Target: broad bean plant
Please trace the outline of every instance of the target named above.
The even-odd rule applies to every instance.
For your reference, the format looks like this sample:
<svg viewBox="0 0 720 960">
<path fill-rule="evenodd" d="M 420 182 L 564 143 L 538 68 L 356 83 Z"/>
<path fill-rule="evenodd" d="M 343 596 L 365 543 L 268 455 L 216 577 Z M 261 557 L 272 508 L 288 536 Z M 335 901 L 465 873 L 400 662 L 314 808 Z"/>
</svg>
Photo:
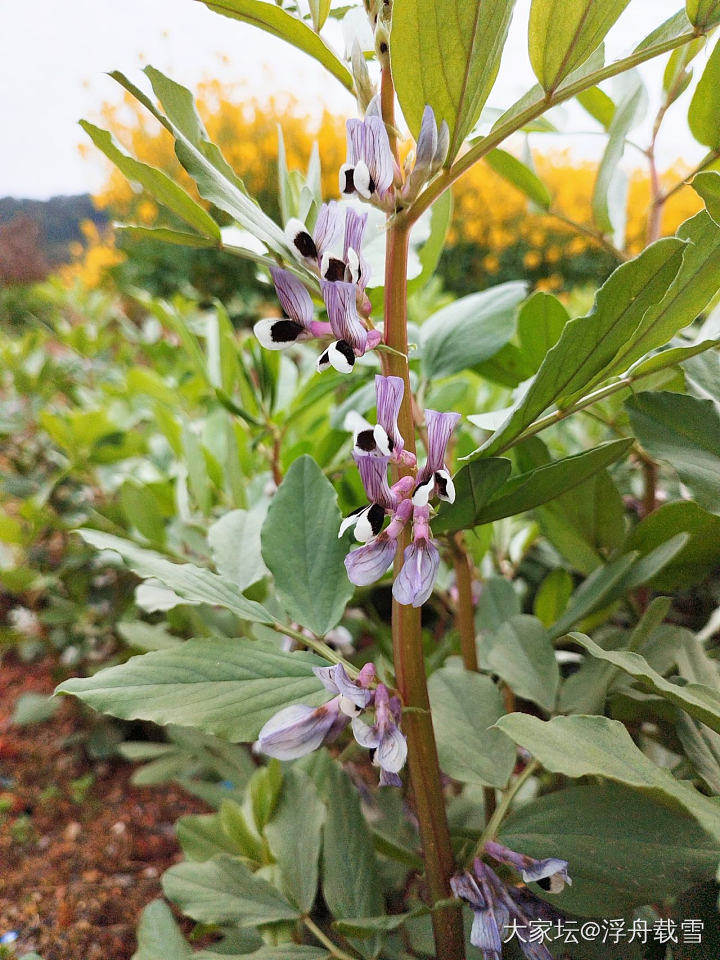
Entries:
<svg viewBox="0 0 720 960">
<path fill-rule="evenodd" d="M 277 297 L 233 358 L 239 378 L 227 374 L 235 334 L 211 335 L 201 316 L 175 327 L 180 348 L 204 362 L 196 335 L 206 338 L 209 382 L 257 460 L 234 509 L 214 518 L 211 569 L 198 549 L 160 553 L 146 539 L 122 540 L 100 521 L 81 536 L 145 580 L 145 610 L 187 605 L 207 613 L 201 636 L 170 643 L 59 687 L 107 714 L 169 725 L 168 745 L 127 744 L 125 752 L 180 776 L 182 755 L 201 780 L 185 777 L 217 812 L 180 821 L 185 860 L 164 874 L 164 894 L 217 941 L 196 955 L 271 958 L 571 958 L 717 955 L 715 875 L 720 856 L 720 702 L 712 614 L 720 507 L 719 327 L 711 307 L 720 285 L 720 53 L 708 38 L 720 20 L 719 0 L 694 0 L 607 63 L 603 41 L 629 0 L 531 0 L 527 48 L 537 84 L 505 110 L 487 108 L 514 10 L 512 0 L 371 0 L 350 9 L 315 0 L 304 7 L 256 0 L 203 0 L 208 9 L 267 31 L 314 57 L 357 100 L 335 198 L 319 196 L 321 144 L 306 175 L 280 162 L 281 225 L 266 216 L 206 133 L 187 89 L 148 66 L 149 93 L 118 72 L 112 75 L 165 127 L 196 193 L 128 154 L 105 130 L 83 123 L 96 146 L 168 210 L 167 227 L 126 226 L 131 235 L 195 247 L 217 247 L 253 261 Z M 562 301 L 519 280 L 451 301 L 432 279 L 450 222 L 450 188 L 472 165 L 485 160 L 541 208 L 551 201 L 526 149 L 520 158 L 503 146 L 510 137 L 558 132 L 555 107 L 576 98 L 607 141 L 583 232 L 618 262 L 583 315 L 571 317 Z M 652 171 L 646 248 L 631 260 L 624 252 L 624 175 L 619 161 L 649 103 L 637 66 L 660 56 L 667 63 L 652 138 L 639 152 Z M 700 75 L 687 109 L 690 131 L 708 151 L 687 185 L 662 183 L 654 148 L 665 114 L 689 85 L 694 67 Z M 135 960 L 186 958 L 193 951 L 160 900 L 142 916 Z M 677 189 L 694 189 L 706 205 L 671 237 L 661 237 L 663 204 Z M 352 41 L 343 59 L 325 38 L 340 16 Z M 199 444 L 185 466 L 191 478 L 203 453 Z"/>
</svg>

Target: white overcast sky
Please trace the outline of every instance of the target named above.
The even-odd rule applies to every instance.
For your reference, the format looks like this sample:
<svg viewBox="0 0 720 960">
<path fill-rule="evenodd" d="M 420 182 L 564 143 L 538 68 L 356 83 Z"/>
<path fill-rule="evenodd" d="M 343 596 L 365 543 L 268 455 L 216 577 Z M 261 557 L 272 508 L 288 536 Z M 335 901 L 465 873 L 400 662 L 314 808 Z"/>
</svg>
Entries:
<svg viewBox="0 0 720 960">
<path fill-rule="evenodd" d="M 354 101 L 308 57 L 252 27 L 215 14 L 195 0 L 0 0 L 0 196 L 44 197 L 95 190 L 103 180 L 103 164 L 80 157 L 77 147 L 84 135 L 76 123 L 82 117 L 94 118 L 102 101 L 119 98 L 119 88 L 105 73 L 116 68 L 135 76 L 149 62 L 191 87 L 206 75 L 252 82 L 259 89 L 289 90 L 308 104 L 325 103 L 343 113 L 353 113 Z M 518 0 L 499 79 L 488 104 L 506 107 L 534 82 L 526 51 L 526 29 L 530 0 Z M 608 38 L 608 58 L 624 55 L 652 28 L 680 8 L 683 0 L 633 0 Z M 668 115 L 665 134 L 659 143 L 660 163 L 668 163 L 680 155 L 692 164 L 705 152 L 688 135 L 684 121 L 689 95 L 688 91 Z M 603 145 L 600 137 L 587 135 L 560 142 L 557 136 L 534 141 L 537 147 L 563 146 L 570 141 L 580 156 L 594 155 Z M 578 107 L 570 107 L 574 128 L 591 131 L 593 124 Z M 647 82 L 657 88 L 662 68 L 660 63 L 642 68 Z M 708 55 L 704 50 L 696 60 L 701 68 Z M 641 127 L 636 139 L 648 138 Z M 229 56 L 229 64 L 221 64 L 221 55 Z M 338 28 L 336 38 L 339 45 L 343 42 Z"/>
</svg>

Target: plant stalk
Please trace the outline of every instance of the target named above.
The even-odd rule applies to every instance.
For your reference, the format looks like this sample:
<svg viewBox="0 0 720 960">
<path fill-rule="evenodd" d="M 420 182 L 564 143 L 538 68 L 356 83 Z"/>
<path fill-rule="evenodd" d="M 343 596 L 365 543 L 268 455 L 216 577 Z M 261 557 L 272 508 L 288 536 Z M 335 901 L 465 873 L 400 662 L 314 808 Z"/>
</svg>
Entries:
<svg viewBox="0 0 720 960">
<path fill-rule="evenodd" d="M 479 669 L 475 640 L 475 632 L 472 591 L 472 563 L 464 544 L 462 533 L 456 533 L 451 540 L 451 546 L 456 585 L 458 596 L 455 619 L 458 632 L 460 636 L 461 655 L 465 669 L 477 673 Z"/>
<path fill-rule="evenodd" d="M 424 859 L 429 901 L 433 903 L 453 897 L 449 882 L 455 867 L 445 809 L 445 802 L 430 709 L 421 639 L 421 609 L 399 604 L 393 598 L 392 611 L 392 636 L 396 682 L 404 706 L 411 709 L 403 714 L 403 727 L 408 743 L 408 765 Z M 385 288 L 385 342 L 394 352 L 382 352 L 383 374 L 402 377 L 405 386 L 403 400 L 398 419 L 398 425 L 408 451 L 415 453 L 415 432 L 407 355 L 407 263 L 410 227 L 396 224 L 387 230 Z M 463 960 L 465 953 L 462 915 L 459 903 L 433 911 L 432 918 L 437 960 Z M 395 565 L 395 576 L 399 572 L 404 551 L 410 540 L 410 530 L 407 526 L 399 539 Z M 397 470 L 398 477 L 410 471 L 405 466 Z"/>
</svg>

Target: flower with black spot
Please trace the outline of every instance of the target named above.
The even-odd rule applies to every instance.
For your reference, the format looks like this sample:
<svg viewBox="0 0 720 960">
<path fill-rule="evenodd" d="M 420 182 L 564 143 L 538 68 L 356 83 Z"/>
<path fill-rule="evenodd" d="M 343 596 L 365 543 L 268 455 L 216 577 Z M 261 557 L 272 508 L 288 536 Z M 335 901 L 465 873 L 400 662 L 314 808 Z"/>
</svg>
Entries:
<svg viewBox="0 0 720 960">
<path fill-rule="evenodd" d="M 300 280 L 287 270 L 274 266 L 270 271 L 281 306 L 285 314 L 283 318 L 265 317 L 256 322 L 253 328 L 255 335 L 264 348 L 274 350 L 282 350 L 300 342 L 319 337 L 328 336 L 332 331 L 329 323 L 315 321 L 312 301 L 309 293 Z"/>
<path fill-rule="evenodd" d="M 285 234 L 293 250 L 299 258 L 318 270 L 322 260 L 338 239 L 343 225 L 343 210 L 335 200 L 321 205 L 314 227 L 311 233 L 303 222 L 295 218 L 290 219 L 285 228 Z"/>
<path fill-rule="evenodd" d="M 394 184 L 396 168 L 384 122 L 381 116 L 375 113 L 371 104 L 363 120 L 351 119 L 346 122 L 347 142 L 347 158 L 340 170 L 340 192 L 346 196 L 355 194 L 386 209 L 391 209 L 394 205 Z"/>
<path fill-rule="evenodd" d="M 425 417 L 427 432 L 427 461 L 417 477 L 417 485 L 413 495 L 413 503 L 417 506 L 424 506 L 435 496 L 450 503 L 455 501 L 455 488 L 445 460 L 447 446 L 454 429 L 460 419 L 460 414 L 452 412 L 443 413 L 426 408 Z"/>
<path fill-rule="evenodd" d="M 317 361 L 316 368 L 320 372 L 331 367 L 341 373 L 348 373 L 353 369 L 356 359 L 377 346 L 381 339 L 381 334 L 375 330 L 368 330 L 359 316 L 357 310 L 356 288 L 354 284 L 341 281 L 334 281 L 321 280 L 321 290 L 326 307 L 332 332 L 336 338 L 323 352 Z"/>
</svg>

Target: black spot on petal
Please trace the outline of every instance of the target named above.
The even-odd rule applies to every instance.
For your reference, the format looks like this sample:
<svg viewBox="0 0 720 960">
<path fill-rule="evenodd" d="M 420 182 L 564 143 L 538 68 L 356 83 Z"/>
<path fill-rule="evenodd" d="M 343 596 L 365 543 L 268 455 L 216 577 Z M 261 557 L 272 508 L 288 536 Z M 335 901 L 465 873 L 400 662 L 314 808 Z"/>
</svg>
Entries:
<svg viewBox="0 0 720 960">
<path fill-rule="evenodd" d="M 546 891 L 550 891 L 551 887 L 551 877 L 545 877 L 538 880 L 537 883 L 542 889 Z"/>
<path fill-rule="evenodd" d="M 385 510 L 380 504 L 372 504 L 369 509 L 367 517 L 372 530 L 373 536 L 376 536 L 382 528 L 385 515 Z"/>
<path fill-rule="evenodd" d="M 380 43 L 379 49 L 380 53 L 384 55 L 388 52 L 388 44 L 384 41 Z"/>
<path fill-rule="evenodd" d="M 345 184 L 342 192 L 345 194 L 351 194 L 355 192 L 354 175 L 354 168 L 349 169 L 345 170 Z"/>
<path fill-rule="evenodd" d="M 342 355 L 347 361 L 350 366 L 354 366 L 355 361 L 356 359 L 354 351 L 351 345 L 345 339 L 340 339 L 335 344 L 335 349 L 342 354 Z"/>
<path fill-rule="evenodd" d="M 438 494 L 441 498 L 447 496 L 447 479 L 440 474 L 437 471 L 434 475 L 434 479 L 438 490 Z"/>
<path fill-rule="evenodd" d="M 369 175 L 368 190 L 371 195 L 376 192 L 376 185 L 372 175 Z"/>
<path fill-rule="evenodd" d="M 285 318 L 273 323 L 270 329 L 270 335 L 273 342 L 278 343 L 288 343 L 297 340 L 298 336 L 304 331 L 303 325 L 292 320 Z"/>
<path fill-rule="evenodd" d="M 387 439 L 387 443 L 388 449 L 392 452 L 394 448 L 395 444 L 393 439 L 388 434 Z"/>
<path fill-rule="evenodd" d="M 330 257 L 325 268 L 324 275 L 324 279 L 335 282 L 336 281 L 344 281 L 346 267 L 345 263 L 340 258 Z"/>
<path fill-rule="evenodd" d="M 311 235 L 306 232 L 298 232 L 293 239 L 293 243 L 302 256 L 306 258 L 316 259 L 318 254 L 316 245 Z"/>
<path fill-rule="evenodd" d="M 376 448 L 376 443 L 372 429 L 366 429 L 359 432 L 356 438 L 356 446 L 364 452 L 368 453 L 374 451 Z"/>
</svg>

